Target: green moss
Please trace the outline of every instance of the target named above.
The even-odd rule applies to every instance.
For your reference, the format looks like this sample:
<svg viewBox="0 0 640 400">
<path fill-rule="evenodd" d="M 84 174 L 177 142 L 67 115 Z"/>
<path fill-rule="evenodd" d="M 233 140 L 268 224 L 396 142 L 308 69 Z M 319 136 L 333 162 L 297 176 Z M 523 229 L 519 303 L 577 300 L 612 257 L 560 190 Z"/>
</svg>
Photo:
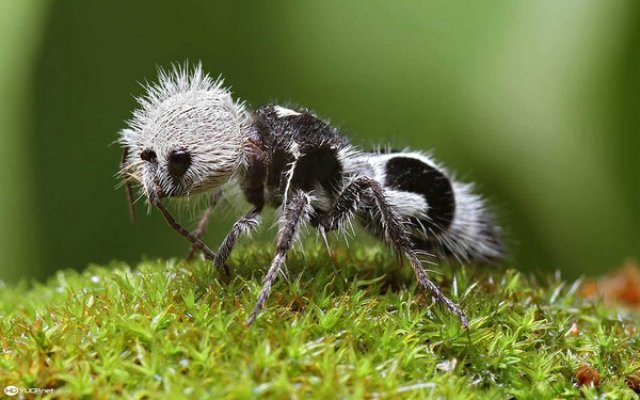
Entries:
<svg viewBox="0 0 640 400">
<path fill-rule="evenodd" d="M 400 268 L 391 254 L 378 248 L 342 250 L 329 257 L 323 249 L 314 246 L 289 258 L 289 280 L 280 279 L 255 325 L 248 329 L 244 323 L 254 304 L 264 270 L 270 259 L 270 245 L 239 249 L 229 263 L 238 274 L 226 285 L 211 277 L 209 264 L 201 262 L 188 265 L 175 261 L 147 261 L 134 269 L 117 262 L 107 267 L 91 266 L 84 273 L 60 272 L 45 285 L 5 287 L 0 291 L 0 384 L 55 389 L 51 397 L 191 397 L 234 398 L 502 398 L 599 397 L 606 393 L 615 397 L 636 398 L 625 384 L 625 377 L 640 369 L 640 345 L 637 331 L 638 315 L 619 316 L 617 311 L 575 296 L 577 285 L 551 277 L 537 279 L 512 270 L 436 267 L 432 275 L 467 313 L 470 320 L 469 331 L 462 329 L 457 319 L 417 290 L 408 267 Z M 576 388 L 576 371 L 581 364 L 590 363 L 601 375 L 603 384 L 596 388 Z M 570 332 L 575 322 L 579 332 Z"/>
</svg>

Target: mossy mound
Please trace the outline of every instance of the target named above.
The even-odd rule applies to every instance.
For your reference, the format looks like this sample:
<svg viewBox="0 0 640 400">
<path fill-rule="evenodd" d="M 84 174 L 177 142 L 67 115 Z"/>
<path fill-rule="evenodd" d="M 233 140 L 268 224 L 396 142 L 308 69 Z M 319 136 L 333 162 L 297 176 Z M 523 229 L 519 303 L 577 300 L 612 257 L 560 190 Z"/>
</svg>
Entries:
<svg viewBox="0 0 640 400">
<path fill-rule="evenodd" d="M 409 268 L 399 266 L 391 253 L 383 249 L 358 247 L 333 253 L 330 258 L 323 248 L 311 246 L 290 256 L 288 279 L 279 279 L 258 321 L 248 329 L 245 322 L 260 289 L 261 278 L 271 258 L 270 245 L 239 248 L 229 263 L 236 274 L 227 284 L 218 280 L 205 262 L 147 261 L 133 269 L 121 263 L 89 267 L 83 273 L 61 272 L 44 284 L 3 287 L 0 291 L 0 386 L 14 385 L 23 390 L 34 388 L 55 390 L 38 394 L 56 398 L 105 397 L 152 398 L 441 398 L 603 398 L 637 398 L 632 389 L 635 373 L 640 370 L 639 315 L 618 311 L 577 295 L 578 282 L 564 282 L 555 276 L 533 277 L 508 269 L 434 267 L 433 277 L 466 312 L 470 322 L 468 332 L 443 306 L 431 304 L 430 297 L 417 290 Z M 585 369 L 600 379 L 583 375 Z"/>
</svg>

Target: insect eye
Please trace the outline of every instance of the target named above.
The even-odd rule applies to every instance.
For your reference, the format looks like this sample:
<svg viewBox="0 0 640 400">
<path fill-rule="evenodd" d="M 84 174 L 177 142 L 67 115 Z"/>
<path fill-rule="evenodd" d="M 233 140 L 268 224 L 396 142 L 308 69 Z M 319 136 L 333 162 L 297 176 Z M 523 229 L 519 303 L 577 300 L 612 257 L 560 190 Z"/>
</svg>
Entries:
<svg viewBox="0 0 640 400">
<path fill-rule="evenodd" d="M 191 164 L 191 157 L 189 153 L 185 151 L 181 150 L 177 150 L 172 152 L 169 156 L 168 161 L 168 171 L 171 176 L 175 178 L 179 178 L 183 176 L 187 171 Z"/>
<path fill-rule="evenodd" d="M 149 149 L 146 149 L 141 152 L 140 156 L 142 160 L 150 162 L 155 162 L 157 158 L 157 156 L 155 152 L 153 150 Z"/>
</svg>

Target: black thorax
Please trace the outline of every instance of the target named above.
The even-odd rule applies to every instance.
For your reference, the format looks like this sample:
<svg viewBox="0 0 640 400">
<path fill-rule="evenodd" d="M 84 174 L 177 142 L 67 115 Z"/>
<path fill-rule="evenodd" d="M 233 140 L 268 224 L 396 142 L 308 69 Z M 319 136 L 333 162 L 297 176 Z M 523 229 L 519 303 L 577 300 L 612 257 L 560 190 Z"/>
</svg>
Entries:
<svg viewBox="0 0 640 400">
<path fill-rule="evenodd" d="M 285 115 L 279 114 L 275 106 L 264 106 L 254 112 L 248 134 L 251 142 L 255 148 L 249 159 L 249 165 L 241 182 L 244 194 L 248 201 L 257 206 L 266 203 L 274 207 L 280 206 L 288 188 L 288 195 L 299 189 L 330 202 L 334 199 L 340 189 L 343 175 L 343 164 L 340 158 L 340 150 L 346 148 L 349 144 L 347 140 L 339 134 L 338 130 L 330 126 L 306 110 L 299 110 Z"/>
</svg>

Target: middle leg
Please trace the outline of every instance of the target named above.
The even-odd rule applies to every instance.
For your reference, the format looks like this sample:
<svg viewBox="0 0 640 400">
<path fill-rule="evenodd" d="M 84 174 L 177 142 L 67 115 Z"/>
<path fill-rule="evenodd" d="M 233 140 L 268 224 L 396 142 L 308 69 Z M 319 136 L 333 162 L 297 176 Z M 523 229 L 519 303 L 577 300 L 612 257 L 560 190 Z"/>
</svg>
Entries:
<svg viewBox="0 0 640 400">
<path fill-rule="evenodd" d="M 282 221 L 278 235 L 277 250 L 276 254 L 268 271 L 264 279 L 263 287 L 259 295 L 256 303 L 246 323 L 250 325 L 254 322 L 258 314 L 262 308 L 270 292 L 273 283 L 277 275 L 285 261 L 286 257 L 294 242 L 300 226 L 301 222 L 307 218 L 309 214 L 308 208 L 310 204 L 310 197 L 302 191 L 298 191 L 290 200 L 289 204 L 284 205 L 285 209 L 282 217 Z"/>
<path fill-rule="evenodd" d="M 205 232 L 211 215 L 214 209 L 218 204 L 222 198 L 222 190 L 220 189 L 212 193 L 209 199 L 209 204 L 203 213 L 195 229 L 191 233 L 196 239 L 201 239 Z M 186 259 L 187 263 L 188 262 L 192 261 L 198 250 L 197 246 L 192 245 Z"/>
<path fill-rule="evenodd" d="M 262 207 L 256 207 L 236 222 L 231 229 L 223 241 L 218 250 L 214 263 L 219 268 L 223 268 L 226 264 L 226 262 L 232 251 L 236 241 L 240 235 L 249 233 L 260 225 L 260 214 L 262 210 Z"/>
</svg>

